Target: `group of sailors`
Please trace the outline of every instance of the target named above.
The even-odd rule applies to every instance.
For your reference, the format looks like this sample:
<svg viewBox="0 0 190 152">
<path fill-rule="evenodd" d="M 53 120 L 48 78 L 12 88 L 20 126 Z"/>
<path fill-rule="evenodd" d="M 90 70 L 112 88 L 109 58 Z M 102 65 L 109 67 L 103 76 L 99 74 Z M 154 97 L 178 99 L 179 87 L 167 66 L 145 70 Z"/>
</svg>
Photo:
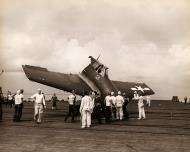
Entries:
<svg viewBox="0 0 190 152">
<path fill-rule="evenodd" d="M 80 103 L 77 104 L 76 95 L 74 89 L 71 94 L 68 97 L 68 101 L 69 107 L 68 112 L 65 117 L 64 121 L 67 122 L 68 118 L 71 117 L 71 121 L 74 122 L 75 117 L 80 113 L 81 123 L 81 128 L 91 127 L 91 122 L 92 118 L 97 120 L 99 124 L 102 124 L 102 116 L 105 116 L 105 121 L 106 123 L 110 123 L 115 120 L 123 120 L 127 115 L 126 111 L 127 105 L 129 102 L 129 98 L 127 98 L 125 93 L 122 94 L 119 90 L 115 96 L 115 92 L 110 92 L 103 100 L 101 97 L 96 91 L 92 92 L 89 92 L 85 91 Z M 45 97 L 41 89 L 38 89 L 37 93 L 36 93 L 29 98 L 29 99 L 34 101 L 34 122 L 38 124 L 42 122 L 42 116 L 43 112 L 46 107 Z M 8 92 L 7 100 L 11 103 L 11 107 L 12 106 L 14 100 L 14 107 L 15 107 L 13 120 L 14 122 L 18 122 L 21 120 L 23 107 L 24 97 L 23 95 L 24 91 L 23 89 L 19 89 L 14 96 L 9 93 Z M 145 113 L 142 93 L 140 92 L 135 92 L 134 95 L 134 100 L 138 100 L 138 107 L 139 115 L 138 119 L 144 119 L 146 118 Z M 58 99 L 55 93 L 54 93 L 51 99 L 52 103 L 52 110 L 56 110 L 57 108 L 57 104 Z M 150 99 L 151 98 L 147 97 L 147 105 L 150 106 Z M 2 119 L 2 107 L 0 107 L 0 114 L 1 118 L 0 119 Z M 1 96 L 2 98 L 2 92 L 0 89 Z M 101 101 L 104 100 L 104 102 Z"/>
<path fill-rule="evenodd" d="M 186 95 L 184 98 L 180 98 L 179 100 L 178 96 L 172 96 L 172 97 L 171 101 L 174 102 L 180 102 L 186 104 L 190 103 L 190 96 L 189 99 Z"/>
<path fill-rule="evenodd" d="M 93 92 L 84 92 L 84 96 L 82 97 L 79 109 L 79 111 L 81 115 L 81 128 L 87 128 L 91 127 L 91 122 L 92 118 L 97 120 L 99 124 L 102 124 L 102 117 L 104 114 L 106 123 L 110 123 L 115 120 L 123 120 L 124 118 L 124 113 L 126 117 L 126 107 L 129 102 L 129 98 L 127 98 L 125 93 L 122 94 L 119 90 L 115 96 L 114 92 L 110 92 L 105 98 L 103 103 L 102 100 L 99 94 L 95 91 Z M 72 93 L 68 98 L 69 110 L 65 118 L 65 122 L 67 122 L 68 117 L 71 117 L 71 121 L 73 122 L 76 115 L 75 114 L 75 110 L 77 109 L 75 105 L 76 103 L 76 96 L 74 91 L 72 91 Z M 135 92 L 134 95 L 134 100 L 138 101 L 139 120 L 144 119 L 146 118 L 145 113 L 144 106 L 143 97 L 141 92 Z M 150 98 L 148 95 L 147 100 L 147 106 L 150 106 Z"/>
<path fill-rule="evenodd" d="M 8 93 L 7 100 L 5 103 L 9 103 L 9 100 L 11 100 L 11 106 L 13 105 L 12 100 L 14 103 L 14 113 L 13 120 L 14 122 L 18 122 L 21 121 L 22 113 L 23 109 L 24 97 L 23 95 L 24 91 L 25 90 L 21 89 L 14 94 L 10 97 L 8 96 L 12 94 L 10 93 Z M 34 122 L 39 124 L 40 123 L 42 122 L 42 117 L 43 111 L 46 107 L 45 98 L 44 94 L 43 94 L 41 89 L 38 89 L 38 92 L 31 96 L 31 97 L 29 98 L 34 100 Z M 1 87 L 0 88 L 0 122 L 2 119 L 2 104 L 4 100 Z"/>
</svg>

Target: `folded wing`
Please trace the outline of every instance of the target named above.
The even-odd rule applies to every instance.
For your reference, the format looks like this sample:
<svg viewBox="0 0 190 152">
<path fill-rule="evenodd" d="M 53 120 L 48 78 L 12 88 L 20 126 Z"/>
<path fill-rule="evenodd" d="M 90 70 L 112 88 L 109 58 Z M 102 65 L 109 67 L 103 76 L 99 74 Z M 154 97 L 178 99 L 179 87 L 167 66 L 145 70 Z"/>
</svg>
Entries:
<svg viewBox="0 0 190 152">
<path fill-rule="evenodd" d="M 132 98 L 134 94 L 134 91 L 141 91 L 141 92 L 144 96 L 147 95 L 153 95 L 154 93 L 154 91 L 144 83 L 127 82 L 116 81 L 112 81 L 112 82 L 119 91 L 124 92 L 125 92 L 128 97 Z"/>
<path fill-rule="evenodd" d="M 83 95 L 84 91 L 84 90 L 91 91 L 91 88 L 81 79 L 79 75 L 75 74 L 66 74 L 55 72 L 49 71 L 45 68 L 38 67 L 34 66 L 27 65 L 23 65 L 23 69 L 25 73 L 29 80 L 33 81 L 46 85 L 59 89 L 69 92 L 72 92 L 72 90 L 75 90 L 76 94 L 81 95 Z"/>
</svg>

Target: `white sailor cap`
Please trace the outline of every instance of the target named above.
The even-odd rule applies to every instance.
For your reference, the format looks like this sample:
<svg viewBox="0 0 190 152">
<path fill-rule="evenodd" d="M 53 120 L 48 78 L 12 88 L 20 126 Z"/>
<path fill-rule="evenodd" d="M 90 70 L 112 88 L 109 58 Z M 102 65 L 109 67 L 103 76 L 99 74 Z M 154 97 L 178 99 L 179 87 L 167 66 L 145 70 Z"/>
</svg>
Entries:
<svg viewBox="0 0 190 152">
<path fill-rule="evenodd" d="M 19 91 L 18 89 L 16 93 L 19 94 L 20 93 L 20 89 Z"/>
</svg>

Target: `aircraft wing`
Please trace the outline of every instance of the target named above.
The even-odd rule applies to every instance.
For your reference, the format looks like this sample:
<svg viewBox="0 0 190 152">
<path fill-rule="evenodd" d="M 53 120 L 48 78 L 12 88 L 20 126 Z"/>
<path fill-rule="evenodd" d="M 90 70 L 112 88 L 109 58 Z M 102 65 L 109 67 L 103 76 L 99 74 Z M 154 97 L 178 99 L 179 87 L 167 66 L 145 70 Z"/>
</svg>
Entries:
<svg viewBox="0 0 190 152">
<path fill-rule="evenodd" d="M 72 92 L 72 90 L 75 90 L 75 93 L 79 95 L 83 95 L 84 91 L 84 90 L 91 91 L 91 88 L 81 79 L 79 75 L 75 74 L 66 74 L 55 72 L 49 71 L 45 68 L 38 67 L 34 66 L 26 65 L 22 65 L 23 69 L 26 75 L 29 80 L 33 81 L 49 86 L 59 89 L 69 92 Z"/>
<path fill-rule="evenodd" d="M 112 81 L 112 82 L 119 91 L 124 92 L 125 92 L 128 97 L 132 98 L 134 94 L 134 91 L 141 91 L 144 97 L 146 95 L 150 95 L 154 94 L 154 91 L 144 83 L 127 82 L 116 81 Z"/>
</svg>

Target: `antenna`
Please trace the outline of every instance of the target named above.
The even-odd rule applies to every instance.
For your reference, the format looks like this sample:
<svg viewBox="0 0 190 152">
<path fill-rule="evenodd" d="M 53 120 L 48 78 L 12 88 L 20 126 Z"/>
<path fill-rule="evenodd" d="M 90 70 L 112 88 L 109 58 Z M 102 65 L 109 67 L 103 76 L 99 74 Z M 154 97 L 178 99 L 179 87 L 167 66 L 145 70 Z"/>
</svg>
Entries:
<svg viewBox="0 0 190 152">
<path fill-rule="evenodd" d="M 98 61 L 101 55 L 100 53 L 99 56 L 98 55 L 97 59 Z"/>
</svg>

